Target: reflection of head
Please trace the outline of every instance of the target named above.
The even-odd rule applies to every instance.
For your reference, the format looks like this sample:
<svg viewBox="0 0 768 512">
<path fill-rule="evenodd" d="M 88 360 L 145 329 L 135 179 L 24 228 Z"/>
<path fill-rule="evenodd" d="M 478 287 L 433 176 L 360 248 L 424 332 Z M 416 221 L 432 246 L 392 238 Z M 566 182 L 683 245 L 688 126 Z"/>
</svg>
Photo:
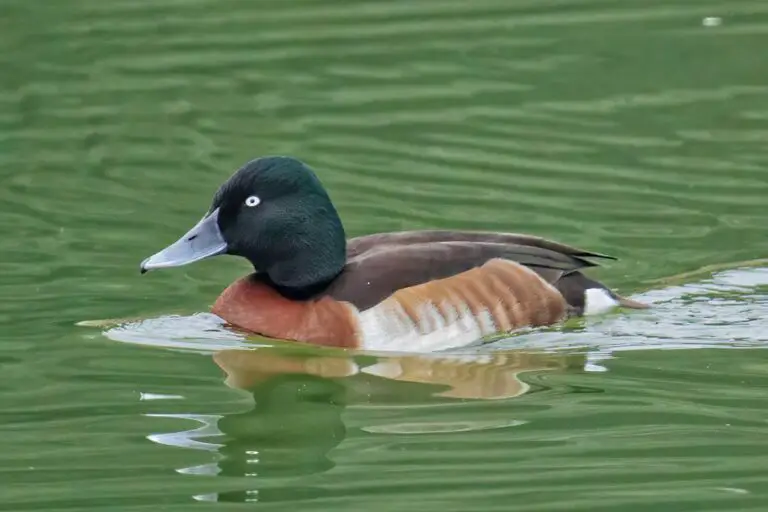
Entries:
<svg viewBox="0 0 768 512">
<path fill-rule="evenodd" d="M 343 387 L 329 380 L 307 375 L 288 374 L 271 377 L 249 389 L 255 399 L 254 407 L 246 412 L 227 415 L 219 420 L 218 425 L 224 436 L 220 452 L 224 459 L 219 462 L 222 476 L 289 476 L 321 472 L 333 467 L 333 463 L 327 456 L 328 452 L 339 444 L 345 437 L 346 430 L 341 418 L 343 407 Z"/>
</svg>

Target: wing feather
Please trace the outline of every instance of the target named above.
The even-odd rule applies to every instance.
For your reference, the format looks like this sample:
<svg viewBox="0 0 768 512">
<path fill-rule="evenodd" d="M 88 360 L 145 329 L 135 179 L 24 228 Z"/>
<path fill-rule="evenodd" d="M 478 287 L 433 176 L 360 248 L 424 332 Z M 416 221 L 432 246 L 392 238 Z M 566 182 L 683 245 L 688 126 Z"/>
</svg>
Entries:
<svg viewBox="0 0 768 512">
<path fill-rule="evenodd" d="M 343 271 L 324 293 L 336 299 L 350 302 L 360 309 L 364 310 L 376 304 L 398 290 L 427 282 L 452 276 L 480 266 L 493 259 L 502 259 L 515 262 L 532 269 L 548 282 L 555 283 L 561 276 L 596 265 L 581 256 L 587 253 L 573 249 L 569 252 L 556 251 L 557 244 L 528 245 L 509 241 L 425 241 L 413 242 L 425 238 L 412 235 L 385 237 L 385 241 L 394 239 L 398 243 L 373 244 L 364 251 L 362 246 L 370 244 L 370 239 L 352 245 L 351 257 Z M 502 240 L 503 236 L 497 235 L 496 240 Z"/>
</svg>

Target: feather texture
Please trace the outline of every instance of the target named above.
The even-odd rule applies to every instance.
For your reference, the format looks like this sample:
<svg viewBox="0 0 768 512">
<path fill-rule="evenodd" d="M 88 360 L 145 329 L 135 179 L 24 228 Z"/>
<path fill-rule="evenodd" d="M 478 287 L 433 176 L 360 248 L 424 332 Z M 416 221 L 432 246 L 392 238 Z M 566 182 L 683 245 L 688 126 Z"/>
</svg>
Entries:
<svg viewBox="0 0 768 512">
<path fill-rule="evenodd" d="M 480 266 L 453 276 L 398 290 L 377 305 L 360 313 L 361 347 L 374 350 L 411 350 L 428 351 L 465 345 L 492 334 L 511 331 L 522 327 L 548 325 L 564 319 L 569 308 L 563 297 L 554 287 L 533 271 L 518 263 L 501 259 L 493 259 Z"/>
</svg>

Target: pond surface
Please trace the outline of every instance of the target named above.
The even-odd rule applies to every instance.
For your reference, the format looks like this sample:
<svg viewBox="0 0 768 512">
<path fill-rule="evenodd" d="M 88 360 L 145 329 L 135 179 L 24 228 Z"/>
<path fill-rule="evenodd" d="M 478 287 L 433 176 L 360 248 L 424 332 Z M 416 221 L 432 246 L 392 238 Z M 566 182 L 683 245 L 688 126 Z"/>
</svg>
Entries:
<svg viewBox="0 0 768 512">
<path fill-rule="evenodd" d="M 0 304 L 0 509 L 14 511 L 101 510 L 460 511 L 765 511 L 768 507 L 768 204 L 768 99 L 763 50 L 768 43 L 768 3 L 760 0 L 492 0 L 289 1 L 138 0 L 43 2 L 0 0 L 0 286 L 4 299 Z M 400 229 L 459 228 L 533 233 L 621 258 L 591 273 L 625 294 L 655 304 L 652 310 L 619 312 L 517 335 L 486 345 L 430 355 L 347 354 L 251 339 L 223 328 L 206 310 L 221 290 L 249 267 L 230 257 L 139 277 L 138 262 L 181 235 L 206 209 L 215 187 L 246 160 L 264 154 L 291 154 L 310 163 L 327 186 L 351 236 Z"/>
</svg>

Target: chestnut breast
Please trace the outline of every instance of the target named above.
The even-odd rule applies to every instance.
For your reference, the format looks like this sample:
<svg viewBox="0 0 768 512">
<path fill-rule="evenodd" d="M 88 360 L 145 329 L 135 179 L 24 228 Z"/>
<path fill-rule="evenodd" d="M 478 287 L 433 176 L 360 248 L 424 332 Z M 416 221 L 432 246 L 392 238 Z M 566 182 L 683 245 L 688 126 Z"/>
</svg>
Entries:
<svg viewBox="0 0 768 512">
<path fill-rule="evenodd" d="M 210 310 L 229 323 L 242 329 L 276 339 L 300 341 L 320 345 L 347 348 L 357 348 L 359 344 L 359 334 L 357 330 L 357 310 L 349 304 L 326 297 L 305 301 L 295 301 L 284 297 L 274 289 L 260 280 L 256 274 L 252 274 L 236 281 L 223 291 Z"/>
</svg>

